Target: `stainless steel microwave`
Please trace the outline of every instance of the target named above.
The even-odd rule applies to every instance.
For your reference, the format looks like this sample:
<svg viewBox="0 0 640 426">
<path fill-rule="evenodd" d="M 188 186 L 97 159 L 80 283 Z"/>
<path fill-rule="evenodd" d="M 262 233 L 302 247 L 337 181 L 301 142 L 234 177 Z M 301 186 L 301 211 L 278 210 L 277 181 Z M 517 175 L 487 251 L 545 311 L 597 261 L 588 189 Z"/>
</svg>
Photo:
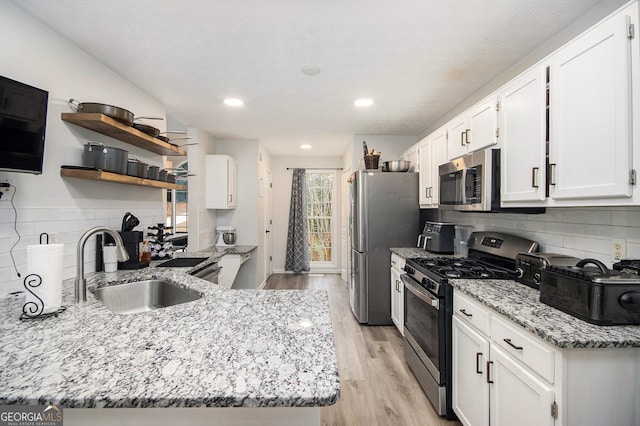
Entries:
<svg viewBox="0 0 640 426">
<path fill-rule="evenodd" d="M 439 183 L 440 193 L 439 208 L 445 210 L 488 212 L 534 213 L 545 213 L 545 208 L 503 208 L 500 204 L 500 149 L 484 149 L 453 160 L 439 167 Z"/>
</svg>

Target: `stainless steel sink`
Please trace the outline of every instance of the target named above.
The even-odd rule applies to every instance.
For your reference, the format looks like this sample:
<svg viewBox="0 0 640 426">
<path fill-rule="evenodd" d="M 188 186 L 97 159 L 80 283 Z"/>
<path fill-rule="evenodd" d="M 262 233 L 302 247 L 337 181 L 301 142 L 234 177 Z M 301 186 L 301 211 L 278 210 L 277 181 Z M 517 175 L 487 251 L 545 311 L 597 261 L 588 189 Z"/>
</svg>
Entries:
<svg viewBox="0 0 640 426">
<path fill-rule="evenodd" d="M 169 282 L 160 280 L 146 280 L 99 288 L 93 290 L 94 295 L 108 308 L 112 311 L 119 314 L 132 314 L 150 311 L 201 299 L 203 297 L 199 293 L 179 287 Z"/>
</svg>

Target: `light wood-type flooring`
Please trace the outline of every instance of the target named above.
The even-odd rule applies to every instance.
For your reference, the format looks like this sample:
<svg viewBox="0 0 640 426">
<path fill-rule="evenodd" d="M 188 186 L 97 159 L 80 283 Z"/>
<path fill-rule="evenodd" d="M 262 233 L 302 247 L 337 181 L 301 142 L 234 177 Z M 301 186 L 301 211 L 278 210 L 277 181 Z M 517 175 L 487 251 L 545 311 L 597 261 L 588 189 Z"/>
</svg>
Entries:
<svg viewBox="0 0 640 426">
<path fill-rule="evenodd" d="M 395 426 L 406 425 L 460 425 L 459 422 L 445 420 L 437 415 L 424 394 L 404 359 L 402 337 L 394 326 L 372 326 L 360 325 L 355 319 L 350 309 L 347 283 L 341 280 L 340 275 L 328 274 L 319 276 L 302 274 L 274 274 L 268 279 L 265 289 L 275 290 L 282 289 L 320 289 L 328 291 L 330 302 L 341 387 L 340 399 L 335 405 L 321 408 L 321 425 L 391 425 Z"/>
</svg>

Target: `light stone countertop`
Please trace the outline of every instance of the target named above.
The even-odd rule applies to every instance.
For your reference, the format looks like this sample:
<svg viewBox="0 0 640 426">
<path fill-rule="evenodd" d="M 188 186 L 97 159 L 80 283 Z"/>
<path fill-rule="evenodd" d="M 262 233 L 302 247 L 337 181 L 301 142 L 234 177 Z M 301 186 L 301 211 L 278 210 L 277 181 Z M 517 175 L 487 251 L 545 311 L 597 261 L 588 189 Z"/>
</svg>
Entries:
<svg viewBox="0 0 640 426">
<path fill-rule="evenodd" d="M 142 279 L 160 278 L 201 293 L 202 299 L 153 311 L 130 315 L 114 314 L 89 292 L 87 303 L 73 304 L 73 280 L 64 281 L 63 303 L 68 309 L 56 318 L 22 321 L 18 320 L 25 297 L 0 299 L 0 404 L 57 404 L 67 408 L 122 407 L 307 407 L 331 405 L 339 398 L 339 379 L 327 292 L 319 290 L 228 290 L 189 275 L 188 270 L 203 267 L 203 263 L 193 268 L 148 268 L 137 271 L 119 271 L 111 274 L 99 273 L 89 281 L 89 289 Z M 206 262 L 211 263 L 227 253 L 226 249 L 214 249 L 178 255 L 190 257 L 213 256 Z M 249 253 L 256 246 L 239 246 L 232 249 L 237 254 Z"/>
<path fill-rule="evenodd" d="M 539 291 L 512 280 L 468 279 L 449 279 L 450 285 L 455 289 L 467 295 L 518 324 L 542 339 L 559 348 L 620 348 L 633 347 L 640 348 L 640 326 L 603 326 L 593 325 L 540 302 L 539 297 Z M 441 256 L 416 248 L 390 248 L 391 252 L 405 258 L 416 257 L 437 257 Z"/>
</svg>

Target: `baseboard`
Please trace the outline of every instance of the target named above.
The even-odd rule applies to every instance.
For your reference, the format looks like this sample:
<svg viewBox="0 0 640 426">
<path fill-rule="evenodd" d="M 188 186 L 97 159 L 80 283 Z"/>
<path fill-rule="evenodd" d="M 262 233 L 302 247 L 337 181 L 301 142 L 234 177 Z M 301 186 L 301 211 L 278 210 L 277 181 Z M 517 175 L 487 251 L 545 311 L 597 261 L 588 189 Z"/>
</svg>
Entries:
<svg viewBox="0 0 640 426">
<path fill-rule="evenodd" d="M 334 268 L 330 269 L 313 269 L 309 271 L 301 272 L 303 274 L 309 274 L 307 273 L 316 274 L 320 274 L 324 273 L 329 274 L 340 274 L 341 270 L 339 269 Z M 290 271 L 286 271 L 283 269 L 273 269 L 273 273 L 276 274 L 293 274 L 297 272 Z"/>
</svg>

